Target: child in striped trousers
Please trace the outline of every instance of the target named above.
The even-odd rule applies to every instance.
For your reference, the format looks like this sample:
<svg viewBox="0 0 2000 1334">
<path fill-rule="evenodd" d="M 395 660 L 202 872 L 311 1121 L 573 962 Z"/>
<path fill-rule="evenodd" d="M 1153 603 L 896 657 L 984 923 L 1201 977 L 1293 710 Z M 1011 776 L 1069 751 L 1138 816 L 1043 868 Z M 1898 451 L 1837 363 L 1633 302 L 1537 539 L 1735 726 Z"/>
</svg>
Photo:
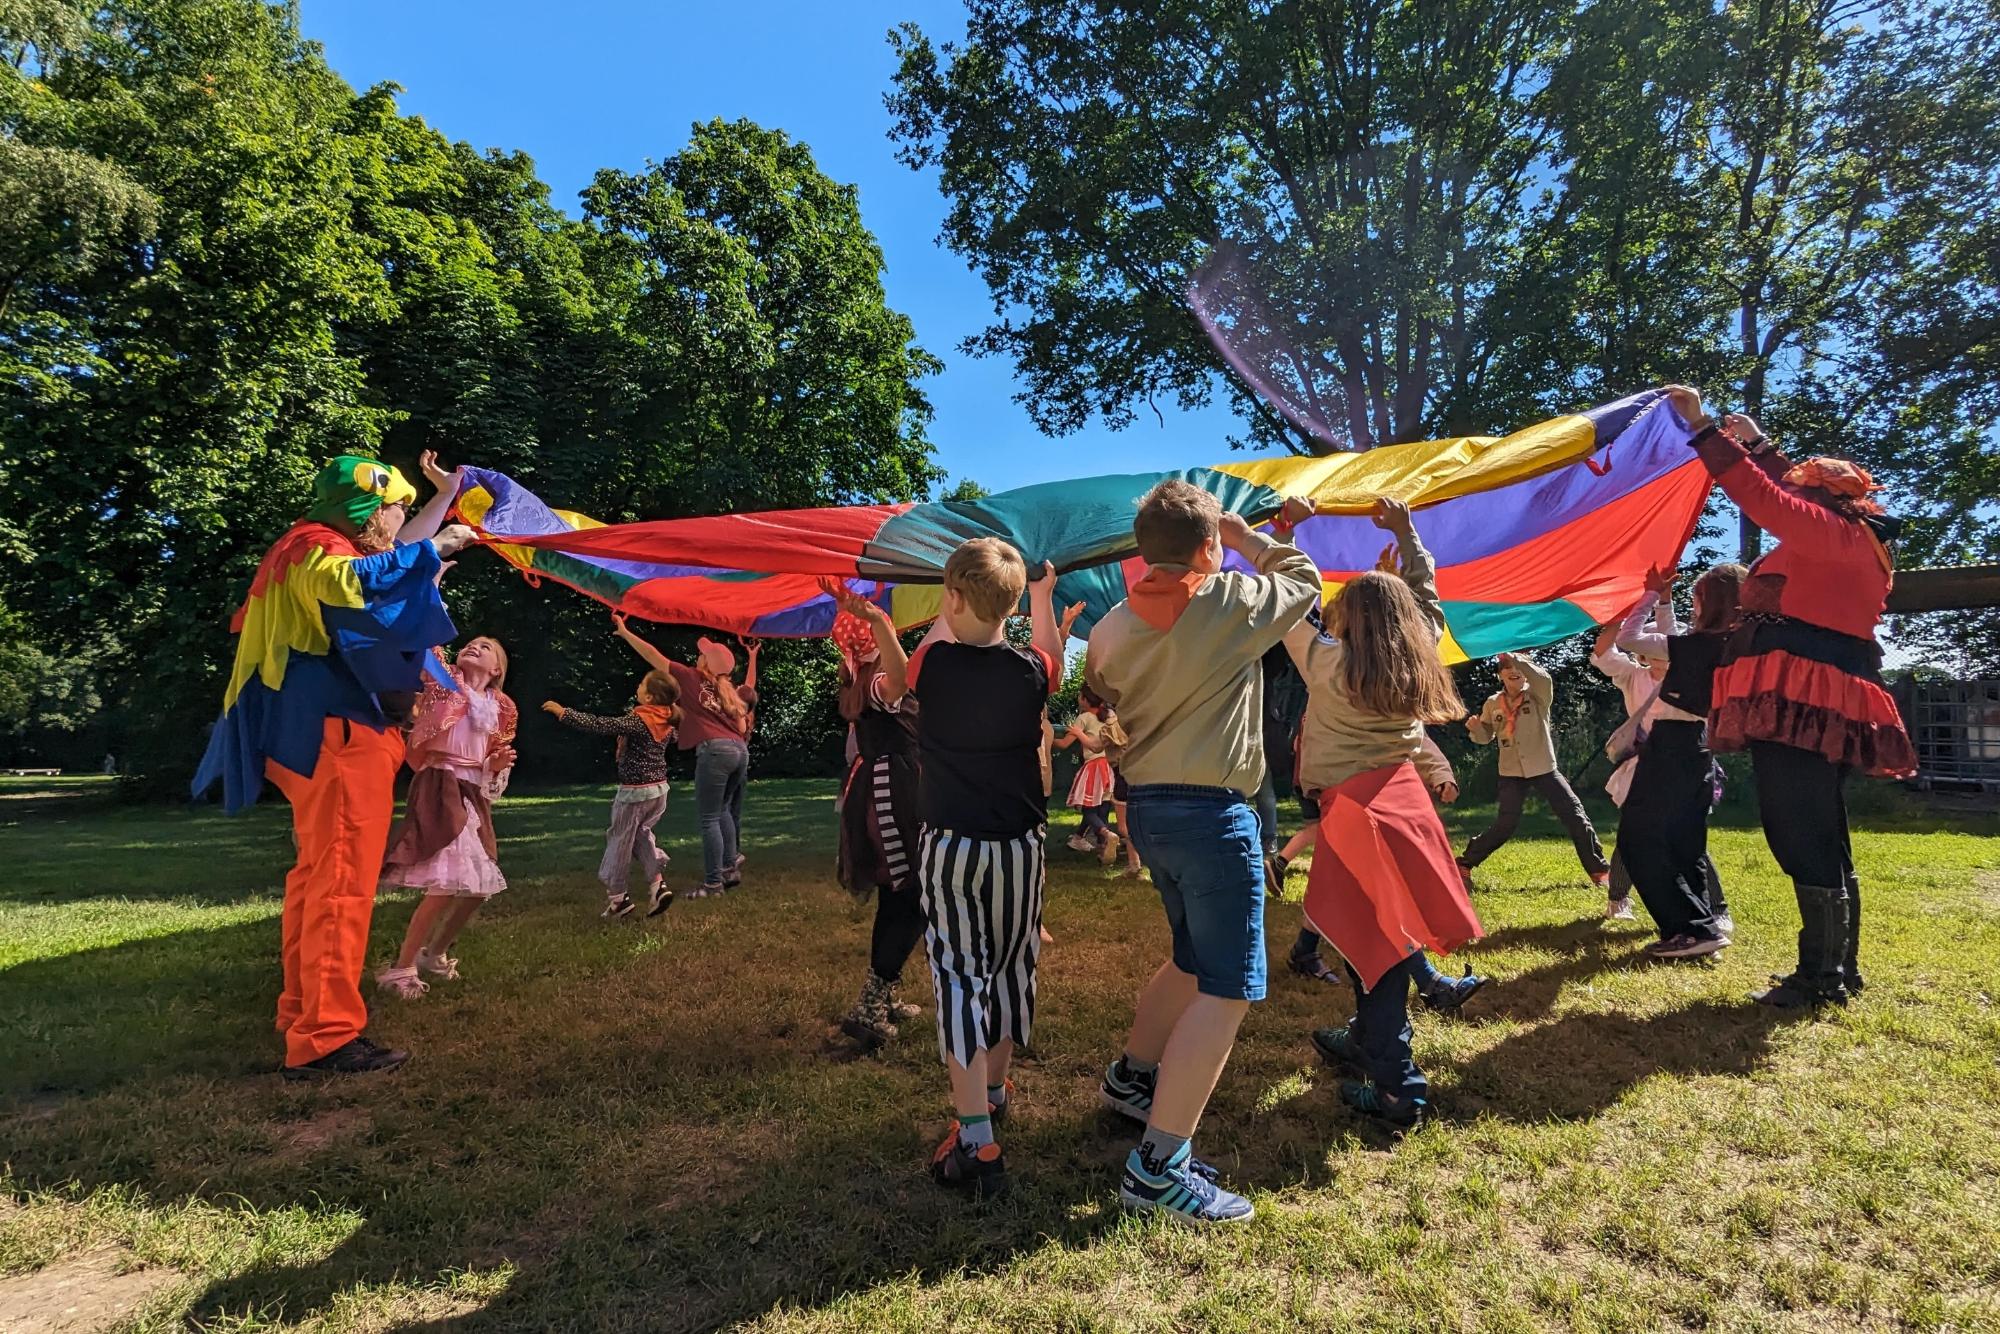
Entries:
<svg viewBox="0 0 2000 1334">
<path fill-rule="evenodd" d="M 1060 684 L 1062 642 L 1053 606 L 1054 572 L 1046 564 L 1032 586 L 1021 553 L 996 538 L 963 542 L 945 563 L 940 633 L 907 659 L 886 613 L 840 586 L 828 586 L 845 610 L 866 620 L 874 633 L 883 674 L 877 693 L 887 707 L 907 693 L 916 698 L 922 822 L 918 868 L 942 1053 L 950 1075 L 955 1118 L 932 1157 L 932 1176 L 942 1185 L 988 1197 L 1006 1193 L 1006 1167 L 994 1127 L 1008 1115 L 1012 1053 L 1032 1031 L 1045 871 L 1046 797 L 1040 759 L 1048 695 Z M 1030 593 L 1035 645 L 1022 649 L 1009 643 L 1003 630 L 1026 588 Z"/>
</svg>

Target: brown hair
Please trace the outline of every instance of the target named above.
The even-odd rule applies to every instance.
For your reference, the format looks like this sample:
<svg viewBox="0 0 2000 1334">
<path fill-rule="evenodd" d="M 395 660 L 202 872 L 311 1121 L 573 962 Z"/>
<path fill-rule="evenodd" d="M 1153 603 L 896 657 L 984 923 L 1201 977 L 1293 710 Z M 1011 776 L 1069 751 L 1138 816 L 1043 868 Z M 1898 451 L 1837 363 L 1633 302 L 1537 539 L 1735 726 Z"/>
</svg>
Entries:
<svg viewBox="0 0 2000 1334">
<path fill-rule="evenodd" d="M 1698 633 L 1715 632 L 1729 628 L 1738 618 L 1741 591 L 1749 573 L 1746 566 L 1730 562 L 1717 565 L 1698 577 L 1693 587 L 1693 630 Z"/>
<path fill-rule="evenodd" d="M 651 670 L 641 679 L 637 693 L 641 702 L 668 707 L 673 721 L 677 727 L 683 715 L 678 703 L 681 693 L 678 681 L 671 673 L 659 670 Z"/>
<path fill-rule="evenodd" d="M 1013 546 L 995 536 L 963 541 L 948 558 L 943 571 L 943 585 L 963 595 L 971 611 L 984 621 L 1003 622 L 1016 608 L 1026 587 L 1027 575 L 1025 561 Z"/>
<path fill-rule="evenodd" d="M 1142 500 L 1133 527 L 1139 554 L 1149 564 L 1187 564 L 1217 533 L 1222 506 L 1213 494 L 1184 481 L 1170 478 L 1155 485 Z"/>
<path fill-rule="evenodd" d="M 1437 630 L 1401 577 L 1373 570 L 1349 581 L 1329 611 L 1329 628 L 1345 647 L 1341 685 L 1355 705 L 1367 712 L 1391 718 L 1412 717 L 1429 724 L 1461 719 L 1467 711 L 1437 649 Z"/>
</svg>

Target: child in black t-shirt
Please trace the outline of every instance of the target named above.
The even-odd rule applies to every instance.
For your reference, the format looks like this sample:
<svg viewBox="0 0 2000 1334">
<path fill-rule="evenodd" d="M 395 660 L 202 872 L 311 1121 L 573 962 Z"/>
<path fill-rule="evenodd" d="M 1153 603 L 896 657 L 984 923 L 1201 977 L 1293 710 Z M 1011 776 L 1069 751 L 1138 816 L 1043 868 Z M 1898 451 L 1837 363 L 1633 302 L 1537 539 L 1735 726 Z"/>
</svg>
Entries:
<svg viewBox="0 0 2000 1334">
<path fill-rule="evenodd" d="M 1006 1191 L 1005 1162 L 994 1139 L 994 1122 L 1006 1116 L 1009 1068 L 1015 1046 L 1028 1040 L 1032 1023 L 1044 885 L 1046 801 L 1040 763 L 1044 709 L 1061 679 L 1061 641 L 1053 606 L 1053 570 L 1045 564 L 1032 585 L 1020 553 L 997 538 L 964 541 L 946 562 L 941 616 L 948 634 L 925 644 L 907 661 L 886 612 L 837 585 L 828 585 L 845 609 L 867 620 L 875 634 L 884 675 L 879 694 L 890 703 L 907 691 L 918 699 L 921 835 L 919 861 L 942 1052 L 948 1066 L 957 1118 L 932 1158 L 932 1175 L 942 1184 L 992 1196 Z M 1023 650 L 1005 640 L 1004 625 L 1026 586 L 1030 593 L 1035 645 Z"/>
</svg>

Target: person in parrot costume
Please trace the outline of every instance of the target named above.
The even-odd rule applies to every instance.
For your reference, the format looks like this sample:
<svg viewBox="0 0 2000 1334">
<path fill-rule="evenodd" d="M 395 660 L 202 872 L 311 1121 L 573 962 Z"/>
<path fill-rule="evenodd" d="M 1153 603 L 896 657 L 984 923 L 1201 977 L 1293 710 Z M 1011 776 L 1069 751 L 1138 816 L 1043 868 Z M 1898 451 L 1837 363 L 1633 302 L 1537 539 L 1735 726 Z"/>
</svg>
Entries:
<svg viewBox="0 0 2000 1334">
<path fill-rule="evenodd" d="M 409 517 L 416 490 L 398 470 L 369 457 L 342 454 L 316 475 L 310 509 L 265 554 L 231 626 L 238 643 L 219 719 L 192 784 L 197 797 L 221 783 L 225 811 L 238 812 L 254 804 L 268 778 L 291 802 L 297 858 L 286 879 L 281 931 L 283 983 L 275 1024 L 285 1043 L 283 1074 L 291 1080 L 394 1069 L 409 1055 L 374 1044 L 363 1034 L 368 1018 L 360 989 L 373 906 L 394 810 L 394 781 L 405 751 L 402 730 L 428 667 L 444 682 L 432 651 L 456 636 L 438 587 L 445 558 L 476 540 L 469 527 L 439 527 L 453 499 L 445 487 L 415 520 Z"/>
</svg>

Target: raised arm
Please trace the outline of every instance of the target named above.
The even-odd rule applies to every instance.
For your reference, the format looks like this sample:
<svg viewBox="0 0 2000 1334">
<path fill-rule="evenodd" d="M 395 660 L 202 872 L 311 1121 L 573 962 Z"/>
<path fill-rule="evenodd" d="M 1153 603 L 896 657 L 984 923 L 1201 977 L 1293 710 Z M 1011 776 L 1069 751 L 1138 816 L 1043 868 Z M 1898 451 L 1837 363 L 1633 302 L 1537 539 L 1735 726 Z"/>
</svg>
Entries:
<svg viewBox="0 0 2000 1334">
<path fill-rule="evenodd" d="M 615 634 L 636 652 L 653 669 L 671 673 L 676 665 L 662 653 L 649 643 L 630 630 L 624 613 L 614 610 L 612 616 Z"/>
<path fill-rule="evenodd" d="M 1695 432 L 1691 444 L 1717 484 L 1751 522 L 1808 555 L 1832 555 L 1844 553 L 1852 521 L 1788 491 L 1753 460 L 1743 444 L 1720 429 L 1701 402 L 1699 392 L 1682 386 L 1668 386 L 1666 391 L 1673 408 L 1687 426 Z"/>
<path fill-rule="evenodd" d="M 565 707 L 554 701 L 546 701 L 541 707 L 564 725 L 592 735 L 639 737 L 650 737 L 651 733 L 643 719 L 631 714 L 612 716 L 596 715 Z"/>
<path fill-rule="evenodd" d="M 434 494 L 422 509 L 405 523 L 397 538 L 398 545 L 415 543 L 434 537 L 443 525 L 457 496 L 461 477 L 460 470 L 445 471 L 439 463 L 435 451 L 427 450 L 420 455 L 420 469 L 434 488 Z"/>
<path fill-rule="evenodd" d="M 1385 497 L 1378 499 L 1373 521 L 1397 538 L 1401 561 L 1401 576 L 1441 639 L 1447 627 L 1443 607 L 1436 588 L 1434 560 L 1417 533 L 1409 507 L 1400 501 Z"/>
<path fill-rule="evenodd" d="M 835 599 L 841 609 L 863 620 L 871 629 L 877 647 L 882 674 L 878 697 L 885 707 L 894 707 L 908 692 L 908 661 L 893 623 L 885 612 L 874 603 L 857 595 L 843 583 L 829 578 L 820 580 L 822 590 Z"/>
<path fill-rule="evenodd" d="M 1055 572 L 1051 563 L 1044 561 L 1040 571 L 1027 585 L 1034 644 L 1045 653 L 1060 673 L 1065 660 L 1066 635 L 1054 609 Z"/>
<path fill-rule="evenodd" d="M 1520 671 L 1526 682 L 1528 695 L 1542 711 L 1546 718 L 1553 705 L 1553 680 L 1551 675 L 1531 658 L 1523 654 L 1506 654 L 1502 656 L 1503 662 L 1509 662 Z"/>
<path fill-rule="evenodd" d="M 1297 547 L 1250 529 L 1240 516 L 1224 512 L 1219 528 L 1223 545 L 1243 558 L 1257 571 L 1258 578 L 1242 585 L 1248 644 L 1259 655 L 1277 645 L 1321 599 L 1322 583 L 1317 565 Z M 1284 535 L 1313 511 L 1309 503 L 1297 498 L 1288 499 L 1273 528 Z"/>
</svg>

